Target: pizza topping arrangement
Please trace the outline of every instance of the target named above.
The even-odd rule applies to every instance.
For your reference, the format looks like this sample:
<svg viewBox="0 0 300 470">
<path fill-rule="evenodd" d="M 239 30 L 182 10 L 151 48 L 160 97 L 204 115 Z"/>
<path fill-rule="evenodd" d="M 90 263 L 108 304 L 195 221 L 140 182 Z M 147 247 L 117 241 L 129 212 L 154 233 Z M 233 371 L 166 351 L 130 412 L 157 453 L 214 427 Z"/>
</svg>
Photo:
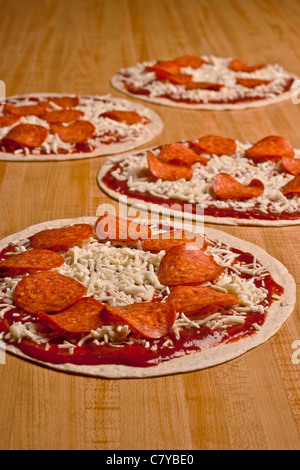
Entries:
<svg viewBox="0 0 300 470">
<path fill-rule="evenodd" d="M 203 208 L 205 220 L 217 223 L 239 223 L 263 225 L 299 223 L 300 218 L 299 181 L 300 161 L 299 154 L 285 138 L 275 135 L 268 136 L 253 144 L 238 142 L 223 136 L 208 135 L 194 141 L 167 144 L 162 146 L 109 159 L 99 171 L 98 180 L 100 187 L 115 199 L 125 195 L 131 203 L 142 201 L 150 206 L 152 210 L 164 208 L 171 211 L 188 210 L 195 215 L 198 207 Z"/>
<path fill-rule="evenodd" d="M 295 77 L 286 71 L 278 64 L 248 65 L 237 59 L 217 57 L 213 55 L 205 55 L 201 56 L 184 56 L 171 60 L 142 61 L 130 67 L 121 69 L 111 78 L 111 84 L 118 90 L 132 96 L 136 96 L 145 101 L 172 106 L 200 109 L 229 109 L 250 107 L 257 104 L 264 105 L 283 99 L 291 87 Z"/>
<path fill-rule="evenodd" d="M 153 111 L 139 104 L 131 102 L 125 99 L 115 98 L 110 95 L 100 96 L 85 95 L 73 96 L 42 94 L 34 94 L 7 98 L 4 104 L 0 104 L 0 159 L 16 158 L 46 160 L 51 158 L 60 159 L 86 157 L 116 153 L 136 147 L 150 141 L 161 132 L 163 125 L 159 116 Z"/>
<path fill-rule="evenodd" d="M 208 349 L 254 336 L 263 328 L 273 305 L 281 301 L 285 289 L 274 280 L 271 273 L 256 257 L 255 253 L 244 252 L 217 239 L 187 231 L 185 244 L 179 236 L 180 230 L 167 226 L 152 226 L 111 216 L 101 216 L 90 223 L 65 225 L 46 228 L 9 244 L 3 248 L 0 256 L 5 272 L 0 271 L 0 334 L 7 347 L 13 346 L 27 357 L 47 364 L 85 367 L 112 364 L 142 368 L 155 367 L 161 363 L 196 354 Z M 154 242 L 172 240 L 172 248 L 148 250 L 144 243 L 151 245 L 152 235 Z M 49 239 L 53 248 L 48 250 L 34 248 L 31 242 Z M 36 264 L 36 253 L 39 249 L 43 254 L 40 263 Z M 111 229 L 114 220 L 117 235 L 110 239 Z M 133 234 L 140 233 L 139 237 L 129 235 L 130 228 Z M 89 227 L 83 239 L 84 226 Z M 75 234 L 79 231 L 77 242 Z"/>
<path fill-rule="evenodd" d="M 163 222 L 151 224 L 146 221 L 123 219 L 110 213 L 95 218 L 85 217 L 71 221 L 54 221 L 29 228 L 0 242 L 0 342 L 8 352 L 58 369 L 105 377 L 136 376 L 195 370 L 229 360 L 264 342 L 274 335 L 292 312 L 295 301 L 295 283 L 283 265 L 258 247 L 221 232 L 209 228 L 200 233 Z M 253 143 L 243 142 L 224 136 L 210 134 L 191 141 L 174 142 L 108 158 L 98 172 L 98 186 L 118 201 L 124 196 L 129 204 L 144 203 L 155 212 L 174 216 L 187 209 L 191 220 L 197 221 L 200 206 L 201 221 L 257 225 L 298 224 L 300 220 L 300 153 L 281 135 L 269 135 Z M 42 93 L 10 97 L 0 104 L 0 159 L 16 161 L 70 160 L 125 152 L 150 141 L 163 130 L 163 122 L 155 112 L 140 104 L 111 96 L 50 94 Z M 182 108 L 211 110 L 240 109 L 269 105 L 287 99 L 296 77 L 277 64 L 248 64 L 236 58 L 186 55 L 169 60 L 145 61 L 119 71 L 111 80 L 112 86 L 125 94 L 152 103 Z"/>
</svg>

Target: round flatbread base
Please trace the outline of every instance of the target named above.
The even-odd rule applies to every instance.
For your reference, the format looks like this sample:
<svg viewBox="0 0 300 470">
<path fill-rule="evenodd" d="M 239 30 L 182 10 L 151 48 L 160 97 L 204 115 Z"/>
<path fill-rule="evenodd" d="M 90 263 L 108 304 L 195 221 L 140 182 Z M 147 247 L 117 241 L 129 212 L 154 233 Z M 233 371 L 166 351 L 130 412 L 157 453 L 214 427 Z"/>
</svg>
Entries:
<svg viewBox="0 0 300 470">
<path fill-rule="evenodd" d="M 216 111 L 239 110 L 252 109 L 264 107 L 281 103 L 291 99 L 292 97 L 293 91 L 289 90 L 273 97 L 274 98 L 265 98 L 254 100 L 249 100 L 233 103 L 227 102 L 229 103 L 190 103 L 175 101 L 162 97 L 150 96 L 143 94 L 138 94 L 130 93 L 126 88 L 120 76 L 117 74 L 111 78 L 110 82 L 112 87 L 117 90 L 132 98 L 138 99 L 142 101 L 168 107 L 185 109 L 196 110 Z M 298 80 L 298 76 L 293 76 L 294 80 Z"/>
<path fill-rule="evenodd" d="M 104 144 L 90 152 L 68 153 L 63 153 L 57 154 L 53 153 L 47 154 L 34 154 L 30 153 L 29 155 L 9 153 L 0 151 L 0 161 L 27 162 L 58 161 L 62 161 L 84 159 L 118 154 L 138 147 L 148 143 L 161 134 L 164 126 L 162 119 L 156 112 L 140 103 L 125 99 L 125 101 L 128 105 L 130 110 L 134 111 L 149 118 L 150 122 L 147 126 L 148 130 L 145 136 L 138 136 L 134 139 L 123 142 L 117 142 L 113 144 Z M 72 97 L 76 96 L 80 97 L 81 95 L 52 93 L 34 93 L 25 95 L 18 95 L 7 97 L 7 100 L 29 98 L 40 98 L 55 97 L 59 98 L 64 97 Z M 125 98 L 113 97 L 110 95 L 82 95 L 89 98 L 101 98 L 110 99 L 112 103 L 123 103 Z"/>
<path fill-rule="evenodd" d="M 26 356 L 11 344 L 5 344 L 5 350 L 9 353 L 30 361 L 60 371 L 96 377 L 113 379 L 128 378 L 142 378 L 163 376 L 173 374 L 196 371 L 221 364 L 236 358 L 267 341 L 276 334 L 293 312 L 296 299 L 296 286 L 293 278 L 284 265 L 274 258 L 261 248 L 253 244 L 218 230 L 207 228 L 204 233 L 210 238 L 214 239 L 245 252 L 251 252 L 269 272 L 274 280 L 284 288 L 284 292 L 279 301 L 274 301 L 269 309 L 266 320 L 259 331 L 253 335 L 231 343 L 223 344 L 179 358 L 172 359 L 155 366 L 143 368 L 119 365 L 78 366 L 71 364 L 58 365 L 39 361 Z M 61 219 L 37 224 L 1 240 L 0 245 L 0 250 L 4 249 L 9 243 L 13 243 L 29 237 L 41 230 L 60 227 L 77 223 L 95 223 L 98 217 L 81 217 L 74 219 Z"/>
</svg>

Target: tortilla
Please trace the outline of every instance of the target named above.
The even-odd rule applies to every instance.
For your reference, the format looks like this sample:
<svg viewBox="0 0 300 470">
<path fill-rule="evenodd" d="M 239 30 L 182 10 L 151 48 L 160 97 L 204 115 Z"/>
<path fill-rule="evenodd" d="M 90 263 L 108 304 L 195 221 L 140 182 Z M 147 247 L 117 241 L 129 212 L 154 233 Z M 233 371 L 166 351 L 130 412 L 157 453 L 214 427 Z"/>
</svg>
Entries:
<svg viewBox="0 0 300 470">
<path fill-rule="evenodd" d="M 242 142 L 236 141 L 237 148 L 234 154 L 217 154 L 199 153 L 201 157 L 206 158 L 188 166 L 185 161 L 181 162 L 176 156 L 176 163 L 170 166 L 192 170 L 193 176 L 188 179 L 183 178 L 174 182 L 170 180 L 163 181 L 161 177 L 155 179 L 152 173 L 147 160 L 149 153 L 155 156 L 158 162 L 162 164 L 160 156 L 169 144 L 163 145 L 108 158 L 99 169 L 97 177 L 98 185 L 107 195 L 123 204 L 133 206 L 138 210 L 148 211 L 181 219 L 184 214 L 185 220 L 196 221 L 215 224 L 261 226 L 281 226 L 298 225 L 300 221 L 300 202 L 299 195 L 284 196 L 282 188 L 293 179 L 294 175 L 283 166 L 284 156 L 274 158 L 269 156 L 256 162 L 251 158 L 246 156 L 246 151 L 255 146 L 248 142 Z M 216 195 L 214 192 L 214 179 L 219 177 L 223 184 L 225 180 L 234 178 L 231 191 L 227 183 L 223 185 L 215 184 Z M 186 141 L 180 143 L 190 149 L 196 148 L 201 138 L 194 141 Z M 300 156 L 300 150 L 293 148 L 295 163 L 299 162 Z M 242 194 L 252 196 L 244 200 Z"/>
<path fill-rule="evenodd" d="M 109 365 L 83 366 L 71 364 L 60 364 L 46 363 L 29 357 L 22 353 L 13 343 L 5 345 L 5 351 L 23 359 L 29 360 L 40 365 L 49 367 L 58 371 L 115 379 L 124 378 L 139 378 L 163 376 L 171 374 L 191 372 L 218 365 L 236 358 L 250 350 L 264 343 L 277 333 L 280 328 L 293 312 L 296 298 L 296 288 L 294 280 L 282 263 L 275 259 L 260 247 L 215 229 L 205 228 L 205 234 L 209 239 L 218 241 L 243 252 L 251 253 L 271 275 L 274 281 L 284 288 L 281 298 L 272 302 L 265 321 L 259 330 L 250 336 L 230 343 L 225 343 L 179 358 L 172 359 L 154 366 L 140 368 L 122 365 Z M 80 218 L 55 220 L 35 225 L 3 239 L 0 243 L 0 251 L 10 244 L 26 239 L 41 230 L 57 228 L 78 223 L 86 223 L 95 224 L 97 217 L 82 217 Z"/>
<path fill-rule="evenodd" d="M 129 96 L 151 103 L 178 108 L 215 111 L 224 110 L 240 110 L 250 108 L 264 107 L 290 99 L 292 95 L 291 89 L 293 82 L 298 78 L 293 74 L 286 72 L 280 64 L 261 64 L 257 66 L 248 66 L 240 61 L 230 58 L 219 57 L 212 55 L 204 55 L 200 56 L 185 56 L 170 60 L 161 60 L 143 61 L 126 68 L 119 69 L 111 79 L 111 86 Z M 238 63 L 239 67 L 231 67 L 234 62 Z"/>
</svg>

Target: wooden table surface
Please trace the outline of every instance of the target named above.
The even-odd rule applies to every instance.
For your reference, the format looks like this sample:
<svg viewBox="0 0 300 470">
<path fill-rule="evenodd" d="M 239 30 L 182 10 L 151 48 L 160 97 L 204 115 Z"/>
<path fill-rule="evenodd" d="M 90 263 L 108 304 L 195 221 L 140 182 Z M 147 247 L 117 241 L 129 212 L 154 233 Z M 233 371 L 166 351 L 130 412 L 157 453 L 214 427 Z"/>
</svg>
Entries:
<svg viewBox="0 0 300 470">
<path fill-rule="evenodd" d="M 300 339 L 299 307 L 272 340 L 228 363 L 202 371 L 158 378 L 110 380 L 70 375 L 45 368 L 6 354 L 6 364 L 0 365 L 0 449 L 5 450 L 23 449 L 148 450 L 255 449 L 300 449 L 300 364 L 292 360 L 293 343 Z M 300 1 L 295 0 L 11 0 L 0 0 L 1 21 L 0 34 L 1 57 L 0 78 L 6 83 L 6 96 L 34 92 L 81 93 L 122 95 L 110 88 L 109 79 L 120 68 L 143 60 L 166 59 L 186 54 L 210 54 L 237 57 L 249 63 L 280 62 L 287 70 L 300 75 L 300 52 L 299 45 Z M 98 158 L 66 162 L 18 163 L 0 162 L 0 234 L 1 238 L 33 224 L 53 219 L 95 215 L 99 204 L 111 201 L 100 190 L 96 182 L 96 173 L 106 158 Z M 158 144 L 185 139 L 193 139 L 209 133 L 213 133 L 243 140 L 255 141 L 269 134 L 283 135 L 296 147 L 300 147 L 300 106 L 289 102 L 257 110 L 212 112 L 180 110 L 154 105 L 148 105 L 160 114 L 165 124 L 164 132 L 153 143 Z M 300 227 L 273 228 L 217 226 L 222 230 L 255 243 L 285 264 L 300 286 Z"/>
</svg>

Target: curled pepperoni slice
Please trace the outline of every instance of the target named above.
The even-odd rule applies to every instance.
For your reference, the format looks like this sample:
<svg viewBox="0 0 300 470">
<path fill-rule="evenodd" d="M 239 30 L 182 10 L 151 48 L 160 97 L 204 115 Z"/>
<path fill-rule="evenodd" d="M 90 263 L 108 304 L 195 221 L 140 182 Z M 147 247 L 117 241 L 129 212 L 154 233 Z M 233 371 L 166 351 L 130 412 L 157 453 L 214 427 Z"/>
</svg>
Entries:
<svg viewBox="0 0 300 470">
<path fill-rule="evenodd" d="M 291 197 L 297 195 L 297 197 L 300 193 L 300 175 L 298 175 L 296 176 L 284 186 L 281 188 L 281 192 L 287 197 Z"/>
<path fill-rule="evenodd" d="M 89 297 L 83 297 L 70 307 L 58 313 L 53 314 L 49 314 L 42 312 L 38 313 L 39 318 L 49 327 L 54 330 L 62 331 L 73 334 L 80 334 L 87 333 L 103 325 L 101 318 L 101 312 L 104 306 L 103 304 L 96 299 Z"/>
<path fill-rule="evenodd" d="M 57 134 L 62 141 L 68 143 L 80 143 L 85 142 L 92 137 L 95 131 L 95 126 L 91 122 L 82 120 L 72 123 L 67 126 L 62 126 L 55 124 L 50 124 L 51 131 Z"/>
<path fill-rule="evenodd" d="M 224 173 L 220 173 L 214 177 L 213 182 L 213 190 L 216 196 L 221 199 L 226 199 L 245 200 L 260 196 L 264 191 L 264 186 L 262 182 L 257 179 L 253 179 L 248 186 L 244 186 L 228 174 Z"/>
<path fill-rule="evenodd" d="M 77 96 L 73 97 L 69 97 L 65 96 L 67 97 L 52 97 L 49 101 L 54 103 L 62 108 L 71 108 L 75 107 L 79 105 L 79 99 Z"/>
<path fill-rule="evenodd" d="M 179 245 L 172 248 L 162 257 L 158 271 L 158 277 L 161 283 L 168 286 L 195 284 L 200 284 L 215 279 L 223 272 L 223 268 L 216 263 L 212 258 L 208 256 L 196 246 L 192 244 L 188 244 L 184 245 Z"/>
<path fill-rule="evenodd" d="M 42 126 L 33 124 L 19 124 L 10 129 L 9 131 L 3 138 L 3 143 L 8 143 L 12 142 L 17 145 L 21 147 L 26 147 L 33 148 L 40 147 L 46 139 L 48 135 L 48 132 L 46 128 Z"/>
<path fill-rule="evenodd" d="M 20 117 L 23 116 L 30 116 L 30 115 L 34 116 L 41 117 L 45 114 L 45 110 L 43 106 L 37 105 L 31 105 L 17 106 L 9 104 L 5 104 L 4 108 L 4 112 L 13 115 Z"/>
<path fill-rule="evenodd" d="M 39 232 L 31 237 L 31 244 L 34 248 L 45 249 L 56 251 L 66 251 L 73 246 L 82 242 L 92 237 L 94 232 L 92 226 L 88 224 L 76 224 L 71 226 L 59 228 L 51 229 L 47 229 Z"/>
<path fill-rule="evenodd" d="M 233 307 L 234 305 L 238 304 L 238 300 L 236 296 L 218 291 L 210 287 L 202 286 L 176 286 L 171 292 L 168 297 L 168 302 L 172 302 L 175 308 L 176 312 L 184 313 L 186 316 L 201 315 L 206 315 L 211 314 L 221 309 Z"/>
<path fill-rule="evenodd" d="M 253 66 L 250 66 L 241 61 L 237 59 L 232 59 L 228 66 L 229 69 L 236 72 L 252 72 L 260 69 L 266 66 L 264 65 L 266 64 L 261 64 Z"/>
<path fill-rule="evenodd" d="M 14 301 L 16 306 L 21 308 L 27 312 L 32 314 L 36 314 L 40 312 L 50 313 L 51 312 L 58 312 L 64 310 L 72 305 L 85 295 L 87 289 L 81 283 L 59 273 L 51 271 L 42 271 L 35 274 L 30 274 L 22 279 L 17 285 L 14 292 Z"/>
<path fill-rule="evenodd" d="M 198 248 L 204 250 L 208 245 L 205 238 L 198 234 L 191 232 L 179 230 L 175 230 L 170 232 L 161 233 L 154 235 L 149 238 L 142 241 L 142 249 L 146 251 L 159 252 L 163 250 L 167 251 L 173 247 L 179 245 L 190 243 L 197 244 Z"/>
<path fill-rule="evenodd" d="M 64 109 L 62 110 L 56 110 L 50 111 L 45 114 L 43 118 L 46 121 L 51 124 L 66 123 L 76 121 L 85 114 L 82 111 L 73 109 Z"/>
<path fill-rule="evenodd" d="M 174 306 L 170 303 L 147 302 L 143 303 L 136 303 L 119 307 L 105 306 L 102 316 L 108 323 L 112 323 L 115 321 L 121 322 L 123 324 L 128 324 L 132 331 L 141 335 L 146 338 L 153 339 L 157 339 L 165 336 L 170 330 L 175 322 L 176 314 Z"/>
<path fill-rule="evenodd" d="M 42 99 L 38 101 L 39 106 L 40 106 L 44 108 L 45 112 L 50 111 L 54 109 L 54 106 L 47 100 Z M 44 116 L 43 117 L 44 119 Z"/>
<path fill-rule="evenodd" d="M 20 117 L 19 116 L 11 115 L 2 115 L 4 116 L 0 116 L 0 127 L 4 127 L 13 125 L 14 124 L 19 121 Z"/>
<path fill-rule="evenodd" d="M 285 170 L 289 173 L 296 176 L 300 174 L 300 158 L 296 158 L 288 156 L 283 156 L 282 159 L 282 165 Z"/>
<path fill-rule="evenodd" d="M 159 154 L 159 158 L 162 162 L 174 164 L 185 164 L 191 166 L 198 162 L 205 165 L 208 163 L 209 159 L 203 156 L 198 154 L 184 144 L 176 143 L 173 143 L 163 146 Z"/>
<path fill-rule="evenodd" d="M 136 124 L 142 122 L 144 119 L 141 115 L 134 111 L 113 110 L 111 111 L 104 112 L 99 116 L 104 117 L 120 122 L 124 122 L 130 125 Z"/>
<path fill-rule="evenodd" d="M 171 75 L 180 73 L 180 65 L 175 61 L 169 60 L 171 61 L 157 61 L 157 63 L 152 66 L 146 66 L 146 71 L 152 71 L 156 73 L 165 72 Z"/>
<path fill-rule="evenodd" d="M 162 162 L 157 158 L 155 156 L 152 152 L 148 151 L 147 156 L 148 166 L 151 174 L 156 178 L 161 179 L 165 181 L 175 181 L 181 179 L 190 180 L 193 175 L 193 170 L 191 166 L 185 165 L 176 165 Z"/>
<path fill-rule="evenodd" d="M 249 88 L 254 88 L 261 85 L 267 85 L 271 82 L 268 80 L 252 78 L 247 78 L 237 77 L 236 80 L 236 82 L 244 87 Z"/>
<path fill-rule="evenodd" d="M 264 138 L 260 140 L 256 143 L 250 148 L 245 151 L 245 156 L 251 159 L 255 162 L 258 162 L 266 160 L 272 160 L 277 161 L 281 160 L 283 156 L 287 156 L 294 157 L 294 150 L 291 144 L 287 140 L 280 136 L 272 135 Z"/>
<path fill-rule="evenodd" d="M 196 68 L 200 68 L 203 64 L 207 64 L 208 62 L 204 60 L 197 56 L 191 55 L 186 55 L 177 58 L 173 61 L 176 63 L 181 67 L 187 67 Z"/>
<path fill-rule="evenodd" d="M 172 74 L 163 70 L 156 70 L 156 75 L 157 79 L 162 80 L 166 80 L 173 84 L 178 85 L 186 85 L 191 81 L 192 77 L 192 75 L 181 73 Z"/>
<path fill-rule="evenodd" d="M 186 88 L 190 90 L 195 89 L 202 89 L 206 90 L 219 91 L 222 87 L 223 89 L 224 85 L 216 82 L 195 82 L 191 80 L 186 84 Z"/>
<path fill-rule="evenodd" d="M 109 214 L 107 215 L 100 216 L 96 222 L 96 234 L 100 240 L 106 240 L 120 242 L 124 242 L 128 243 L 133 242 L 135 243 L 139 240 L 146 239 L 151 236 L 151 229 L 147 225 L 139 224 L 127 219 L 123 219 Z"/>
<path fill-rule="evenodd" d="M 195 152 L 200 153 L 206 153 L 212 155 L 216 155 L 220 156 L 225 155 L 232 156 L 236 151 L 236 142 L 232 139 L 220 136 L 214 135 L 208 135 L 200 138 L 197 142 L 192 142 L 191 146 Z"/>
<path fill-rule="evenodd" d="M 17 275 L 25 273 L 33 273 L 39 271 L 45 270 L 49 270 L 53 268 L 61 266 L 64 262 L 64 258 L 60 255 L 49 250 L 35 249 L 11 255 L 0 261 L 0 275 Z"/>
</svg>

